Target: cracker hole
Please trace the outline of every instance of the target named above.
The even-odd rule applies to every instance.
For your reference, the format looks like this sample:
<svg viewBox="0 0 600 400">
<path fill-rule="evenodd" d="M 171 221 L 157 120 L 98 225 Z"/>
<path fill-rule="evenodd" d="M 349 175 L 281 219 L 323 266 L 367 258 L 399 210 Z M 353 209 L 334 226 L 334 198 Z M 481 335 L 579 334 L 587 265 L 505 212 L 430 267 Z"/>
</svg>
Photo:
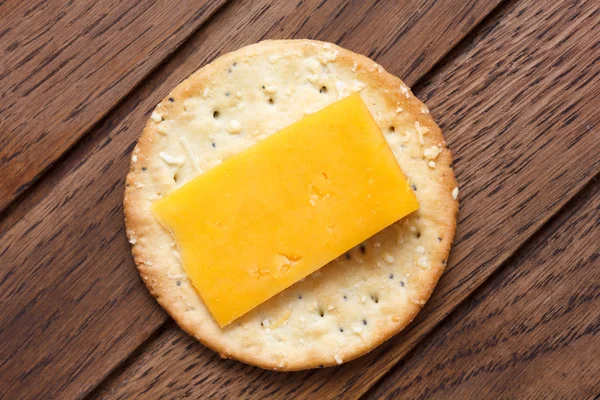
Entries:
<svg viewBox="0 0 600 400">
<path fill-rule="evenodd" d="M 405 286 L 405 284 L 403 280 L 400 281 L 400 286 L 403 287 Z"/>
<path fill-rule="evenodd" d="M 347 300 L 347 296 L 345 294 L 343 297 L 344 300 Z"/>
<path fill-rule="evenodd" d="M 319 315 L 322 317 L 324 317 L 325 313 L 323 309 L 320 308 L 319 311 Z"/>
<path fill-rule="evenodd" d="M 269 104 L 273 105 L 274 103 L 274 99 L 270 97 L 268 100 Z"/>
<path fill-rule="evenodd" d="M 364 323 L 362 324 L 366 326 L 367 324 L 367 320 L 365 319 L 364 318 L 362 322 Z"/>
<path fill-rule="evenodd" d="M 179 184 L 180 178 L 180 173 L 178 169 L 174 174 L 173 177 L 174 182 L 177 184 Z"/>
<path fill-rule="evenodd" d="M 340 327 L 339 330 L 339 331 L 343 333 L 344 331 L 344 329 Z"/>
<path fill-rule="evenodd" d="M 440 237 L 438 237 L 438 241 L 441 242 L 442 240 L 442 238 Z"/>
<path fill-rule="evenodd" d="M 349 252 L 345 254 L 346 259 L 349 260 L 351 259 L 351 255 Z"/>
<path fill-rule="evenodd" d="M 389 275 L 389 279 L 394 279 L 394 276 L 391 272 Z"/>
<path fill-rule="evenodd" d="M 412 184 L 411 187 L 413 191 L 417 191 L 417 189 L 416 185 Z"/>
<path fill-rule="evenodd" d="M 379 299 L 377 295 L 372 295 L 370 296 L 373 301 L 377 304 L 379 301 Z"/>
<path fill-rule="evenodd" d="M 419 232 L 417 232 L 416 235 L 417 238 L 420 238 L 421 237 L 421 233 Z"/>
<path fill-rule="evenodd" d="M 366 248 L 364 244 L 361 244 L 360 247 L 360 251 L 362 254 L 366 254 Z"/>
<path fill-rule="evenodd" d="M 395 132 L 395 128 L 394 126 L 390 126 L 389 128 L 389 132 L 391 132 L 391 133 Z"/>
<path fill-rule="evenodd" d="M 170 97 L 169 96 L 168 101 L 172 103 L 175 102 L 174 98 Z"/>
<path fill-rule="evenodd" d="M 328 88 L 326 86 L 322 86 L 319 90 L 320 93 L 325 94 L 328 92 Z"/>
<path fill-rule="evenodd" d="M 218 119 L 220 115 L 219 111 L 215 110 L 213 113 L 213 117 L 214 119 Z"/>
</svg>

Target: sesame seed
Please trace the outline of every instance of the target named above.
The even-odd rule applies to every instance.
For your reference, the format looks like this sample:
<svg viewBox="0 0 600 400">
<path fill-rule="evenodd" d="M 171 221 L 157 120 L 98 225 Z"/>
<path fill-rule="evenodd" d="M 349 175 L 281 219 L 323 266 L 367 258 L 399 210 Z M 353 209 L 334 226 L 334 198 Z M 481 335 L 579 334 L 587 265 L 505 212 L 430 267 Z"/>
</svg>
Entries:
<svg viewBox="0 0 600 400">
<path fill-rule="evenodd" d="M 158 113 L 155 110 L 151 115 L 151 119 L 156 122 L 158 122 L 162 121 L 162 116 Z"/>
<path fill-rule="evenodd" d="M 228 130 L 231 133 L 237 133 L 241 132 L 242 128 L 242 126 L 239 121 L 235 120 L 231 120 L 229 123 Z"/>
</svg>

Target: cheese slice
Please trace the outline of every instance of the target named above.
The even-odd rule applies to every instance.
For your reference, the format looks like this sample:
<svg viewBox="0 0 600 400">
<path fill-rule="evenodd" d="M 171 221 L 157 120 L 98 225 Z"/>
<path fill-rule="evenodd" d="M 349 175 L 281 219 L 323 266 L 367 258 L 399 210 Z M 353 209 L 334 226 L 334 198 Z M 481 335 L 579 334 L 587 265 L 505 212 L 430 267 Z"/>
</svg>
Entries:
<svg viewBox="0 0 600 400">
<path fill-rule="evenodd" d="M 219 325 L 223 327 L 399 219 L 418 209 L 418 202 L 385 139 L 358 93 L 338 101 L 278 132 L 194 179 L 153 204 L 153 214 L 175 237 L 186 273 Z"/>
</svg>

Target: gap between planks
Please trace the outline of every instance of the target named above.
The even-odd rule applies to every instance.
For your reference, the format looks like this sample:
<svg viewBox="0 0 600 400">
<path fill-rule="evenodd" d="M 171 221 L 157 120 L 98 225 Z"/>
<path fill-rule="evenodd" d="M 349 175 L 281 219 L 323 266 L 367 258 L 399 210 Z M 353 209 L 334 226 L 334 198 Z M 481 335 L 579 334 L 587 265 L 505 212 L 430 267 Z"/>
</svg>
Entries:
<svg viewBox="0 0 600 400">
<path fill-rule="evenodd" d="M 40 383 L 53 379 L 53 391 L 86 391 L 86 379 L 96 381 L 104 375 L 91 377 L 90 363 L 95 362 L 97 371 L 104 365 L 115 365 L 151 333 L 158 322 L 167 318 L 141 286 L 134 268 L 124 271 L 118 267 L 130 263 L 131 256 L 122 231 L 122 219 L 117 201 L 121 172 L 131 150 L 130 140 L 145 109 L 150 110 L 157 95 L 175 85 L 183 73 L 200 61 L 194 56 L 201 48 L 214 47 L 202 59 L 202 63 L 214 58 L 217 54 L 256 40 L 248 38 L 248 32 L 226 31 L 228 26 L 207 28 L 208 33 L 215 31 L 222 33 L 211 39 L 197 39 L 170 60 L 166 74 L 155 73 L 136 96 L 130 95 L 122 107 L 113 111 L 93 136 L 51 174 L 55 181 L 45 181 L 53 193 L 33 208 L 9 235 L 3 252 L 16 263 L 24 263 L 19 274 L 8 271 L 2 282 L 11 289 L 3 294 L 12 298 L 13 309 L 20 308 L 19 314 L 5 314 L 4 319 L 13 317 L 13 322 L 29 320 L 27 340 L 36 344 L 26 346 L 16 359 L 11 349 L 12 363 L 26 356 L 31 364 L 11 369 L 13 375 L 31 367 L 19 383 L 36 376 L 38 385 L 26 385 L 32 391 L 51 390 Z M 390 38 L 407 61 L 392 71 L 404 76 L 400 69 L 407 66 L 412 70 L 406 81 L 412 83 L 420 70 L 426 70 L 475 23 L 480 20 L 495 3 L 484 2 L 442 4 L 433 2 L 420 10 L 417 1 L 402 5 L 391 3 L 397 11 L 395 30 L 387 30 L 375 39 L 359 34 L 365 30 L 354 18 L 356 9 L 341 12 L 348 3 L 338 1 L 319 5 L 321 20 L 337 13 L 327 21 L 337 22 L 324 32 L 325 39 L 350 43 L 349 47 L 365 52 Z M 312 30 L 325 27 L 311 16 L 311 21 L 296 12 L 289 15 L 289 21 L 282 25 L 282 3 L 273 3 L 268 21 L 263 13 L 272 5 L 267 4 L 255 16 L 260 18 L 260 23 L 252 23 L 252 30 L 264 29 L 280 37 L 297 23 L 306 28 L 302 35 L 311 36 Z M 424 33 L 423 26 L 444 16 L 452 4 L 457 15 L 445 28 L 452 32 L 437 40 Z M 92 341 L 95 345 L 86 355 L 70 351 L 68 360 L 64 358 L 64 346 L 68 343 L 70 349 L 89 348 L 91 331 L 97 335 L 108 330 L 97 325 L 109 318 L 112 336 L 102 336 Z M 125 321 L 109 317 L 122 307 L 134 307 L 146 311 Z M 49 369 L 53 358 L 61 361 L 62 375 L 49 378 L 43 371 Z M 17 332 L 25 327 L 11 326 L 12 336 L 5 344 L 9 349 L 22 346 L 10 344 L 24 340 Z M 423 57 L 408 57 L 402 52 L 406 49 L 426 49 Z M 380 55 L 387 65 L 393 65 L 398 52 Z M 73 246 L 54 251 L 55 243 L 75 239 Z M 356 29 L 350 41 L 343 40 L 343 26 Z M 51 264 L 52 272 L 59 281 L 45 272 L 31 274 Z M 40 324 L 45 324 L 43 341 L 35 334 Z M 63 376 L 74 365 L 78 365 L 75 374 L 67 379 Z M 89 307 L 98 307 L 96 315 L 89 315 Z M 246 16 L 233 12 L 235 22 Z M 25 240 L 14 243 L 15 234 Z M 67 329 L 77 330 L 77 335 L 68 334 Z M 61 310 L 68 306 L 70 311 L 66 316 Z M 408 46 L 416 40 L 423 46 Z M 187 65 L 179 66 L 180 59 L 187 60 Z M 68 303 L 71 296 L 77 296 L 76 302 Z M 98 263 L 106 266 L 102 269 L 93 267 Z M 74 320 L 84 325 L 73 327 Z M 118 352 L 129 346 L 125 355 Z M 49 354 L 48 343 L 53 343 L 52 350 Z M 57 335 L 61 335 L 63 343 L 57 341 Z M 359 9 L 369 4 L 358 4 Z"/>
<path fill-rule="evenodd" d="M 527 234 L 526 238 L 539 229 L 539 227 L 544 225 L 545 221 L 553 214 L 555 214 L 560 207 L 561 202 L 563 204 L 567 202 L 569 198 L 573 197 L 585 183 L 589 181 L 590 177 L 580 177 L 584 180 L 578 181 L 569 180 L 567 184 L 572 185 L 572 190 L 568 191 L 571 193 L 565 193 L 565 198 L 555 200 L 552 204 L 546 205 L 545 210 L 549 210 L 552 211 L 553 205 L 559 205 L 559 207 L 554 207 L 554 211 L 540 218 L 540 222 L 534 225 L 534 229 Z M 592 164 L 587 166 L 590 173 L 592 170 L 596 171 L 596 167 L 598 163 L 593 163 L 594 159 L 591 158 Z M 573 115 L 569 115 L 565 123 L 571 123 Z M 576 102 L 565 111 L 570 111 L 578 103 Z M 506 254 L 511 254 L 521 246 L 516 246 L 512 251 Z M 532 225 L 528 224 L 523 229 L 525 230 Z M 588 126 L 590 130 L 593 126 L 593 124 L 589 125 Z M 500 262 L 494 269 L 501 265 Z M 575 111 L 579 112 L 581 109 L 576 109 Z M 564 174 L 559 175 L 562 177 Z M 541 60 L 544 60 L 543 56 Z M 573 82 L 577 84 L 577 81 Z M 565 115 L 562 112 L 561 115 Z M 484 279 L 480 283 L 486 280 Z M 554 120 L 555 124 L 557 122 Z M 575 182 L 575 184 L 572 183 Z"/>
<path fill-rule="evenodd" d="M 159 62 L 127 92 L 95 122 L 91 124 L 85 132 L 55 160 L 38 173 L 25 188 L 3 208 L 0 208 L 0 237 L 5 233 L 31 209 L 45 197 L 53 187 L 53 183 L 58 182 L 69 170 L 62 165 L 79 149 L 98 139 L 94 132 L 110 132 L 110 130 L 103 130 L 99 127 L 114 124 L 112 118 L 115 111 L 128 102 L 131 96 L 135 96 L 139 89 L 145 82 L 154 80 L 158 71 L 162 70 L 166 64 L 192 40 L 204 26 L 208 26 L 227 8 L 237 1 L 244 0 L 224 0 L 197 28 Z M 416 80 L 415 86 L 424 80 L 425 76 L 438 68 L 452 58 L 451 53 L 457 48 L 464 48 L 463 43 L 468 42 L 468 38 L 472 37 L 472 33 L 487 21 L 490 15 L 496 13 L 509 2 L 515 0 L 497 0 L 497 4 L 491 8 L 484 17 L 469 28 L 454 46 L 449 47 L 446 51 L 440 54 L 440 58 L 422 72 L 417 74 L 416 69 L 421 63 L 412 63 L 408 73 L 421 77 Z M 384 49 L 375 50 L 369 56 L 380 56 Z M 213 54 L 208 64 L 217 54 Z"/>
<path fill-rule="evenodd" d="M 503 275 L 505 270 L 516 264 L 519 259 L 525 256 L 523 254 L 529 250 L 543 238 L 548 235 L 551 230 L 555 228 L 556 223 L 562 219 L 567 215 L 571 218 L 576 214 L 587 201 L 589 196 L 600 183 L 600 171 L 566 203 L 541 226 L 510 255 L 485 281 L 466 297 L 463 301 L 459 303 L 442 319 L 436 324 L 432 330 L 425 335 L 393 366 L 376 382 L 365 392 L 360 397 L 361 399 L 374 398 L 379 398 L 375 394 L 381 391 L 387 380 L 392 378 L 401 366 L 402 361 L 406 360 L 410 361 L 415 354 L 421 349 L 420 345 L 424 345 L 432 338 L 444 329 L 446 324 L 456 316 L 464 306 L 468 306 L 474 299 L 487 290 L 489 285 Z"/>
<path fill-rule="evenodd" d="M 35 190 L 48 179 L 53 180 L 50 176 L 54 169 L 61 165 L 65 160 L 88 140 L 91 133 L 95 131 L 104 124 L 114 110 L 119 108 L 127 99 L 130 94 L 134 93 L 158 70 L 183 47 L 185 46 L 204 25 L 209 24 L 214 17 L 225 7 L 230 3 L 237 0 L 220 0 L 215 7 L 207 12 L 207 16 L 178 43 L 157 60 L 154 66 L 138 77 L 136 82 L 128 89 L 122 93 L 114 100 L 113 104 L 108 107 L 93 120 L 88 123 L 86 127 L 71 144 L 65 147 L 63 151 L 39 170 L 33 177 L 21 184 L 18 190 L 12 194 L 10 199 L 5 202 L 0 197 L 0 236 L 25 212 L 32 207 L 41 199 L 40 194 Z M 22 202 L 27 203 L 29 207 L 22 208 Z M 4 221 L 12 221 L 7 225 Z"/>
<path fill-rule="evenodd" d="M 465 51 L 475 37 L 481 33 L 493 20 L 497 18 L 504 8 L 518 0 L 501 0 L 490 12 L 468 31 L 458 43 L 448 49 L 437 62 L 436 62 L 415 81 L 413 88 L 415 92 L 419 91 L 423 83 L 438 73 L 443 68 L 445 64 L 449 63 Z M 102 381 L 84 397 L 89 400 L 99 388 L 107 385 L 124 371 L 150 343 L 154 341 L 166 330 L 169 325 L 175 325 L 175 323 L 169 318 L 156 328 L 154 332 L 136 348 L 119 364 L 114 369 L 108 373 Z M 374 384 L 369 386 L 363 396 L 367 394 L 379 381 L 384 379 L 389 374 L 389 370 L 385 375 L 379 378 Z M 530 238 L 514 252 L 517 252 L 526 245 Z M 540 227 L 541 231 L 549 222 Z M 502 269 L 506 262 L 499 268 Z M 561 209 L 557 213 L 561 213 Z M 537 232 L 533 236 L 537 236 Z M 440 324 L 445 320 L 443 319 Z"/>
</svg>

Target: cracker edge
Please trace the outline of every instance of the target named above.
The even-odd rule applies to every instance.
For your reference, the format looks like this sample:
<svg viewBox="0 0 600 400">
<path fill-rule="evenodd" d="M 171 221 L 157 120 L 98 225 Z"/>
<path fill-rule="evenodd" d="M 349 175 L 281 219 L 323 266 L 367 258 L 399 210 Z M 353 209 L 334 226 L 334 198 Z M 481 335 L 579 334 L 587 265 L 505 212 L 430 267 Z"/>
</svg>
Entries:
<svg viewBox="0 0 600 400">
<path fill-rule="evenodd" d="M 221 56 L 212 62 L 202 67 L 174 88 L 155 109 L 162 115 L 169 115 L 171 111 L 177 112 L 168 101 L 169 96 L 177 98 L 179 104 L 185 99 L 198 94 L 200 88 L 205 87 L 211 76 L 213 70 L 226 67 L 234 60 L 257 54 L 267 48 L 271 51 L 280 46 L 282 53 L 294 46 L 304 47 L 309 46 L 318 50 L 337 51 L 336 64 L 356 65 L 358 78 L 369 85 L 386 91 L 387 107 L 395 107 L 398 99 L 408 100 L 408 106 L 404 106 L 405 111 L 409 112 L 424 126 L 429 128 L 428 143 L 442 143 L 442 150 L 436 161 L 436 168 L 442 168 L 440 183 L 447 194 L 447 199 L 441 206 L 450 210 L 453 218 L 448 218 L 446 235 L 447 239 L 437 252 L 429 254 L 432 260 L 447 260 L 455 234 L 458 209 L 458 200 L 452 198 L 452 190 L 458 186 L 451 165 L 452 157 L 440 129 L 428 113 L 424 114 L 421 111 L 424 104 L 415 97 L 409 89 L 409 98 L 399 89 L 406 86 L 399 78 L 389 73 L 378 64 L 367 57 L 342 48 L 334 44 L 312 40 L 302 39 L 298 40 L 268 40 L 247 46 Z M 174 283 L 164 279 L 159 272 L 146 266 L 146 261 L 151 258 L 151 251 L 140 246 L 132 246 L 132 252 L 136 265 L 144 283 L 150 292 L 180 327 L 184 331 L 207 347 L 218 353 L 224 358 L 233 358 L 248 364 L 271 370 L 286 371 L 302 370 L 324 366 L 337 366 L 336 361 L 314 353 L 302 362 L 291 363 L 287 362 L 285 367 L 280 367 L 274 362 L 267 362 L 260 354 L 244 352 L 232 352 L 220 343 L 219 337 L 202 336 L 202 326 L 187 319 L 175 288 L 170 288 Z M 369 352 L 404 329 L 415 317 L 430 297 L 445 268 L 436 262 L 436 266 L 432 266 L 428 274 L 420 273 L 420 304 L 410 303 L 413 307 L 404 309 L 402 317 L 389 329 L 380 331 L 373 340 L 342 355 L 345 363 Z M 138 203 L 137 193 L 133 190 L 137 177 L 142 173 L 131 160 L 124 197 L 124 209 L 126 230 L 129 240 L 129 231 L 139 232 L 144 225 L 144 213 Z M 152 139 L 159 136 L 154 122 L 149 119 L 132 153 L 138 157 L 138 165 L 150 156 L 152 148 Z"/>
</svg>

